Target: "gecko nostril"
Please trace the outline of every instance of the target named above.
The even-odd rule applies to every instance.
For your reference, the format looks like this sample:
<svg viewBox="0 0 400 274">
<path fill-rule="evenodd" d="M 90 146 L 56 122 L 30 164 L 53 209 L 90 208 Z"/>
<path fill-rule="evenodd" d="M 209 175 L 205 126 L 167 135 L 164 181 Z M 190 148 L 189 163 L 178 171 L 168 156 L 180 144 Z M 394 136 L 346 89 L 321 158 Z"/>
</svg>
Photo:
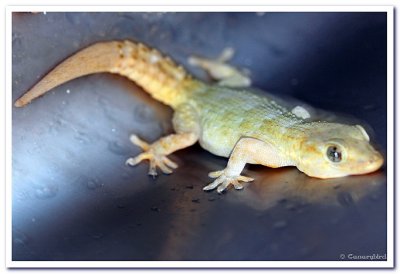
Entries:
<svg viewBox="0 0 400 274">
<path fill-rule="evenodd" d="M 368 161 L 369 166 L 375 170 L 379 168 L 383 165 L 383 157 L 379 156 L 381 155 L 377 155 L 375 156 L 369 160 Z"/>
</svg>

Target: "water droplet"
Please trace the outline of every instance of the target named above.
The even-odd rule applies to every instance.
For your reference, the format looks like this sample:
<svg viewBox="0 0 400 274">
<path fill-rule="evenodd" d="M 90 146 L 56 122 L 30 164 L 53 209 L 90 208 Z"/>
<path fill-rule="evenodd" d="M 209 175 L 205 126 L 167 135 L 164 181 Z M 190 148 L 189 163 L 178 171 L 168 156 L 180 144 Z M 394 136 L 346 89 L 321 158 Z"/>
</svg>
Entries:
<svg viewBox="0 0 400 274">
<path fill-rule="evenodd" d="M 378 201 L 379 199 L 379 194 L 375 193 L 373 194 L 368 198 L 373 201 Z"/>
<path fill-rule="evenodd" d="M 299 82 L 297 78 L 292 78 L 290 81 L 292 86 L 297 86 Z"/>
<path fill-rule="evenodd" d="M 104 237 L 104 234 L 99 232 L 95 233 L 94 233 L 90 236 L 94 239 L 100 239 Z"/>
<path fill-rule="evenodd" d="M 39 199 L 47 199 L 55 197 L 58 191 L 58 187 L 55 185 L 38 185 L 34 187 L 36 188 L 35 192 L 35 197 Z"/>
<path fill-rule="evenodd" d="M 81 17 L 79 13 L 67 12 L 66 14 L 65 12 L 65 16 L 68 22 L 73 25 L 79 25 L 81 22 Z"/>
<path fill-rule="evenodd" d="M 20 231 L 16 230 L 13 230 L 12 233 L 12 238 L 13 244 L 18 245 L 25 246 L 29 241 L 29 240 L 28 236 L 24 233 Z"/>
<path fill-rule="evenodd" d="M 351 194 L 347 192 L 341 192 L 337 194 L 337 199 L 339 203 L 340 204 L 345 207 L 349 207 L 354 206 L 354 202 L 353 198 Z"/>
<path fill-rule="evenodd" d="M 58 135 L 59 131 L 60 122 L 58 121 L 54 122 L 50 122 L 48 128 L 48 132 L 52 135 Z"/>
<path fill-rule="evenodd" d="M 123 204 L 119 204 L 118 203 L 117 208 L 122 209 L 126 208 L 127 207 Z"/>
<path fill-rule="evenodd" d="M 87 188 L 91 190 L 97 189 L 98 188 L 102 186 L 103 185 L 99 183 L 98 179 L 89 179 L 87 182 Z"/>
<path fill-rule="evenodd" d="M 273 224 L 273 227 L 277 229 L 281 229 L 287 226 L 287 222 L 283 220 L 279 221 L 278 221 Z"/>
<path fill-rule="evenodd" d="M 15 193 L 16 198 L 20 201 L 23 201 L 28 199 L 29 197 L 29 193 L 26 191 L 19 191 Z"/>
<path fill-rule="evenodd" d="M 300 252 L 301 256 L 305 256 L 310 255 L 310 254 L 312 251 L 309 247 L 305 247 L 305 246 L 301 248 L 300 247 L 299 254 Z"/>
<path fill-rule="evenodd" d="M 295 211 L 296 210 L 296 206 L 292 203 L 285 202 L 285 206 L 286 204 L 285 208 L 291 211 Z"/>
<path fill-rule="evenodd" d="M 332 218 L 328 221 L 332 224 L 336 224 L 335 225 L 339 223 L 339 219 L 337 218 Z"/>
<path fill-rule="evenodd" d="M 129 150 L 120 143 L 121 142 L 115 141 L 113 142 L 109 142 L 107 147 L 109 151 L 113 153 L 114 154 L 123 156 L 127 156 L 127 151 Z"/>
<path fill-rule="evenodd" d="M 134 110 L 134 115 L 135 119 L 143 121 L 153 121 L 154 119 L 154 115 L 153 111 L 149 108 L 145 106 L 137 106 Z"/>
<path fill-rule="evenodd" d="M 85 133 L 80 131 L 76 131 L 76 135 L 75 133 L 74 138 L 82 144 L 88 144 L 92 142 L 90 137 Z"/>
<path fill-rule="evenodd" d="M 373 104 L 366 104 L 368 105 L 364 105 L 363 108 L 364 110 L 369 111 L 373 111 L 377 109 L 378 108 L 377 105 Z"/>
</svg>

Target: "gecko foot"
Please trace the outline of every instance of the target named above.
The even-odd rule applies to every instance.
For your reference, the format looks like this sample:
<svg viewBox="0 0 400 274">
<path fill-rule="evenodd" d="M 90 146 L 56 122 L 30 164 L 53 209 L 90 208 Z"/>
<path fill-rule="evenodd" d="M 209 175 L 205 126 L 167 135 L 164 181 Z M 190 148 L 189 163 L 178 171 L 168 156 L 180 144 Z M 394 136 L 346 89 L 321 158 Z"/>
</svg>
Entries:
<svg viewBox="0 0 400 274">
<path fill-rule="evenodd" d="M 148 174 L 154 178 L 158 175 L 157 172 L 157 167 L 161 169 L 164 174 L 171 174 L 178 166 L 177 164 L 169 159 L 164 155 L 155 153 L 153 146 L 144 141 L 140 139 L 135 135 L 131 135 L 130 139 L 132 143 L 138 146 L 144 150 L 144 152 L 133 158 L 127 159 L 126 164 L 132 166 L 139 164 L 142 160 L 149 160 L 150 164 L 149 166 L 149 170 Z"/>
<path fill-rule="evenodd" d="M 234 48 L 225 48 L 219 57 L 215 59 L 211 59 L 198 57 L 193 56 L 189 57 L 188 61 L 190 65 L 199 67 L 203 69 L 208 72 L 213 79 L 218 81 L 218 84 L 222 86 L 237 87 L 247 87 L 251 85 L 251 80 L 249 76 L 249 71 L 245 70 L 238 69 L 226 63 L 233 57 L 234 53 Z"/>
<path fill-rule="evenodd" d="M 225 170 L 221 170 L 221 171 L 210 172 L 208 176 L 212 178 L 216 178 L 213 182 L 203 188 L 204 191 L 212 190 L 216 188 L 218 193 L 222 193 L 228 186 L 232 184 L 234 188 L 238 190 L 243 189 L 243 185 L 239 181 L 246 182 L 250 182 L 254 180 L 253 178 L 239 175 L 227 175 Z"/>
</svg>

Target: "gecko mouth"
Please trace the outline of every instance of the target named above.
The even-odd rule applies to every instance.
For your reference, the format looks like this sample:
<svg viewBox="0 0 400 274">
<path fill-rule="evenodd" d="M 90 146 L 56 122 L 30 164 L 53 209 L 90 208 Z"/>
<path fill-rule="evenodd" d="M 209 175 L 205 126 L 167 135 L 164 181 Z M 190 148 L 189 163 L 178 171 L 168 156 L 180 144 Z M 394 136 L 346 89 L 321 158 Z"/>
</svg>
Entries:
<svg viewBox="0 0 400 274">
<path fill-rule="evenodd" d="M 370 173 L 376 171 L 381 168 L 384 162 L 384 161 L 383 157 L 379 154 L 376 154 L 372 159 L 367 162 L 365 166 L 361 169 L 361 172 L 355 174 L 363 174 Z"/>
</svg>

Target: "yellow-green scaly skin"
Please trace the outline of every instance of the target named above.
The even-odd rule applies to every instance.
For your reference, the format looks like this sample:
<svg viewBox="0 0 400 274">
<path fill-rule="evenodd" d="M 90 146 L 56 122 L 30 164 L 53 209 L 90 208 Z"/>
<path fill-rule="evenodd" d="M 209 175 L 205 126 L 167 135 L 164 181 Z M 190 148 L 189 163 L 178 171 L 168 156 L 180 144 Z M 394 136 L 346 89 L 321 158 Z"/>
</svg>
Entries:
<svg viewBox="0 0 400 274">
<path fill-rule="evenodd" d="M 55 87 L 74 78 L 94 73 L 103 72 L 117 73 L 130 79 L 139 85 L 155 99 L 174 109 L 173 125 L 176 133 L 161 138 L 152 144 L 148 144 L 135 135 L 130 135 L 131 142 L 143 149 L 143 153 L 127 160 L 126 164 L 133 166 L 146 159 L 150 162 L 149 175 L 157 176 L 156 167 L 160 168 L 165 173 L 171 173 L 178 165 L 166 157 L 171 153 L 199 142 L 202 147 L 213 154 L 229 158 L 227 168 L 208 174 L 215 180 L 203 189 L 208 190 L 216 188 L 220 192 L 232 185 L 237 189 L 243 188 L 239 181 L 249 182 L 254 179 L 240 175 L 246 164 L 258 164 L 270 167 L 293 166 L 310 176 L 320 178 L 331 178 L 373 172 L 383 165 L 383 157 L 369 142 L 369 136 L 361 126 L 322 122 L 311 122 L 299 114 L 280 105 L 267 95 L 261 95 L 250 90 L 217 85 L 209 85 L 193 78 L 182 68 L 156 50 L 139 43 L 126 40 L 97 43 L 74 54 L 56 67 L 25 94 L 15 102 L 15 107 L 21 107 Z M 194 63 L 207 65 L 208 69 L 216 65 L 219 70 L 215 75 L 221 75 L 236 71 L 219 62 L 211 62 L 204 59 Z"/>
<path fill-rule="evenodd" d="M 202 147 L 212 153 L 219 156 L 228 157 L 238 140 L 243 137 L 252 137 L 263 141 L 267 141 L 277 147 L 284 153 L 290 153 L 289 149 L 295 144 L 291 137 L 290 130 L 294 125 L 298 125 L 305 122 L 284 107 L 279 105 L 274 101 L 265 96 L 261 96 L 248 89 L 236 89 L 214 85 L 209 85 L 203 84 L 199 89 L 193 92 L 188 96 L 187 103 L 193 105 L 197 112 L 201 129 L 201 133 L 199 141 Z"/>
</svg>

